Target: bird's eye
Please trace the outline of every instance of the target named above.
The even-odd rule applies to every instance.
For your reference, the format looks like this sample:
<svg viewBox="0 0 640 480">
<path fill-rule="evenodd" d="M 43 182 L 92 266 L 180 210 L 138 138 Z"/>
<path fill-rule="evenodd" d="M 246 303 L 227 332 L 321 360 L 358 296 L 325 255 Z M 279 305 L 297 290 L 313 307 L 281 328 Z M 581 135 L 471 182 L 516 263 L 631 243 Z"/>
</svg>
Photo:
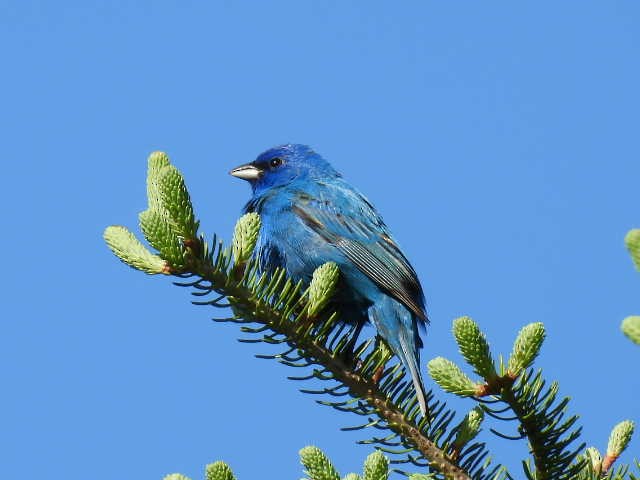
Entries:
<svg viewBox="0 0 640 480">
<path fill-rule="evenodd" d="M 282 159 L 277 157 L 274 158 L 270 160 L 270 166 L 273 168 L 280 166 L 282 163 Z"/>
</svg>

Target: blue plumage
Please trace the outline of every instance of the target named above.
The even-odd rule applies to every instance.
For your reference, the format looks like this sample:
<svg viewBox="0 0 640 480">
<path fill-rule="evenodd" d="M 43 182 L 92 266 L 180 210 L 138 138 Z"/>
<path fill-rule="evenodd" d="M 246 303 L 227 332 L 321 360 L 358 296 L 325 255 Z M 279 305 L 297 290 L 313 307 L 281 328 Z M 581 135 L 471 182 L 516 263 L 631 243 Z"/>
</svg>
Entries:
<svg viewBox="0 0 640 480">
<path fill-rule="evenodd" d="M 293 279 L 309 282 L 315 269 L 328 261 L 334 261 L 340 268 L 342 285 L 335 301 L 345 321 L 361 326 L 369 320 L 376 328 L 378 333 L 401 360 L 411 375 L 423 415 L 426 415 L 426 404 L 419 364 L 419 349 L 422 345 L 417 326 L 427 322 L 423 292 L 416 274 L 376 210 L 363 195 L 345 181 L 329 163 L 307 146 L 288 144 L 265 151 L 255 161 L 232 170 L 231 174 L 250 182 L 254 194 L 244 210 L 260 213 L 262 225 L 256 250 L 260 256 L 262 268 L 271 269 L 281 265 Z"/>
</svg>

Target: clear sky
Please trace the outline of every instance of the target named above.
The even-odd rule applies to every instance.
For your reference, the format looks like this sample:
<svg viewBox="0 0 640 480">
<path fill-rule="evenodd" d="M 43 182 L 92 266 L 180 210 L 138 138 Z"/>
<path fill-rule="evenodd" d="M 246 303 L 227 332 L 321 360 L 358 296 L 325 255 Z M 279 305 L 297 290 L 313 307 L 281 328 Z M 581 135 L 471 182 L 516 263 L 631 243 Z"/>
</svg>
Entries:
<svg viewBox="0 0 640 480">
<path fill-rule="evenodd" d="M 422 364 L 439 355 L 460 361 L 450 331 L 453 318 L 469 314 L 482 325 L 496 353 L 508 353 L 517 331 L 528 322 L 543 321 L 549 333 L 539 363 L 549 380 L 559 380 L 561 395 L 571 395 L 570 412 L 580 414 L 584 440 L 604 450 L 611 426 L 626 418 L 640 421 L 640 350 L 620 334 L 619 325 L 624 316 L 640 312 L 640 278 L 623 246 L 624 234 L 639 224 L 640 3 L 636 1 L 439 2 L 325 1 L 0 1 L 0 41 L 2 56 L 0 127 L 3 163 L 3 318 L 0 324 L 0 423 L 0 463 L 5 478 L 156 479 L 177 470 L 198 479 L 206 462 L 226 459 L 240 478 L 300 478 L 297 450 L 312 443 L 326 450 L 342 473 L 359 469 L 370 448 L 353 444 L 364 432 L 344 433 L 338 429 L 358 420 L 317 405 L 287 380 L 288 368 L 251 357 L 268 349 L 236 342 L 237 328 L 208 321 L 214 312 L 190 305 L 188 291 L 172 286 L 168 278 L 148 277 L 119 263 L 102 243 L 102 230 L 111 223 L 136 228 L 137 213 L 145 208 L 146 155 L 156 149 L 166 150 L 186 177 L 204 231 L 228 237 L 250 190 L 226 172 L 271 146 L 286 142 L 309 143 L 375 203 L 425 284 L 431 319 Z M 490 443 L 496 459 L 510 466 L 517 478 L 527 446 L 495 438 L 486 428 L 481 437 Z M 625 460 L 640 452 L 640 438 L 635 438 Z M 464 412 L 473 401 L 451 401 Z"/>
</svg>

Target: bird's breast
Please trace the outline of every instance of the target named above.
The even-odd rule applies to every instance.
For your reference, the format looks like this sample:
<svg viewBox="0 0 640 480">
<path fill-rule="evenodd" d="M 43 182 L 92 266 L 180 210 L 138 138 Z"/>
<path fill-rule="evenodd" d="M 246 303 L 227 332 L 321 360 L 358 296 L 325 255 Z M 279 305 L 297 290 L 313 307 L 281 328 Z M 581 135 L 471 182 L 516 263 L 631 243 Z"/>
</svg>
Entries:
<svg viewBox="0 0 640 480">
<path fill-rule="evenodd" d="M 261 253 L 261 257 L 278 258 L 279 266 L 285 268 L 290 276 L 295 280 L 309 281 L 314 270 L 319 266 L 328 261 L 336 261 L 334 249 L 323 241 L 321 237 L 304 225 L 296 215 L 289 209 L 281 208 L 271 212 L 267 207 L 261 216 L 262 220 L 262 226 L 258 243 L 258 248 L 265 250 Z"/>
<path fill-rule="evenodd" d="M 363 308 L 375 300 L 381 292 L 371 279 L 365 275 L 336 247 L 309 227 L 293 210 L 294 202 L 281 196 L 274 196 L 260 203 L 260 208 L 255 210 L 261 215 L 262 225 L 257 246 L 264 269 L 283 267 L 294 281 L 310 282 L 315 269 L 327 262 L 335 262 L 340 270 L 344 289 L 343 296 Z"/>
</svg>

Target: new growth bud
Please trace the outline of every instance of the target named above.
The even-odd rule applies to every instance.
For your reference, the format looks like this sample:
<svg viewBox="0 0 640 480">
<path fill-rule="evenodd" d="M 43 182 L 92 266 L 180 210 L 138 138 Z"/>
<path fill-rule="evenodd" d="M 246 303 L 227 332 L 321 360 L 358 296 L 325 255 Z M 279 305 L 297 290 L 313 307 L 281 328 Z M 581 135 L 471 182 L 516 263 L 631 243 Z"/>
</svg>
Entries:
<svg viewBox="0 0 640 480">
<path fill-rule="evenodd" d="M 477 385 L 472 382 L 462 371 L 456 364 L 442 357 L 437 357 L 428 362 L 428 367 L 429 373 L 437 384 L 446 391 L 461 396 L 473 396 L 476 391 Z"/>
<path fill-rule="evenodd" d="M 340 480 L 339 475 L 327 457 L 319 448 L 312 446 L 308 446 L 299 451 L 301 462 L 306 469 L 305 474 L 312 480 Z"/>
<path fill-rule="evenodd" d="M 458 452 L 467 444 L 477 436 L 480 430 L 481 425 L 484 418 L 484 412 L 478 405 L 468 413 L 458 427 L 458 430 L 454 442 L 454 447 Z"/>
<path fill-rule="evenodd" d="M 622 321 L 621 329 L 625 335 L 635 343 L 640 345 L 640 316 L 629 316 Z"/>
<path fill-rule="evenodd" d="M 139 223 L 142 231 L 149 244 L 159 251 L 162 258 L 169 262 L 171 266 L 178 270 L 184 266 L 184 250 L 183 246 L 178 238 L 172 230 L 166 215 L 159 210 L 148 209 L 139 214 Z"/>
<path fill-rule="evenodd" d="M 453 321 L 453 332 L 461 353 L 469 364 L 473 366 L 477 374 L 486 380 L 489 381 L 497 377 L 495 367 L 485 335 L 481 332 L 477 324 L 469 317 L 461 317 Z"/>
<path fill-rule="evenodd" d="M 230 467 L 226 463 L 219 461 L 208 465 L 207 464 L 205 471 L 205 476 L 206 480 L 235 480 L 235 477 Z"/>
<path fill-rule="evenodd" d="M 194 218 L 194 214 L 192 204 L 183 177 L 176 167 L 169 165 L 160 169 L 157 175 L 157 181 L 159 189 L 162 208 L 167 211 L 173 231 L 184 240 L 195 238 L 198 225 Z"/>
<path fill-rule="evenodd" d="M 389 459 L 379 451 L 375 451 L 367 457 L 364 463 L 363 480 L 387 480 L 389 475 Z"/>
<path fill-rule="evenodd" d="M 632 257 L 634 263 L 637 269 L 640 270 L 640 229 L 634 229 L 629 231 L 625 237 L 625 243 Z"/>
<path fill-rule="evenodd" d="M 591 471 L 599 477 L 602 470 L 602 457 L 599 451 L 594 447 L 590 447 L 586 449 L 584 456 L 587 461 L 588 461 L 591 468 Z"/>
<path fill-rule="evenodd" d="M 308 309 L 307 313 L 309 317 L 313 317 L 319 313 L 327 304 L 330 300 L 334 292 L 339 276 L 339 270 L 337 265 L 333 262 L 327 262 L 314 271 L 308 293 L 309 298 Z"/>
<path fill-rule="evenodd" d="M 153 152 L 148 159 L 147 183 L 148 209 L 139 214 L 139 221 L 141 229 L 150 245 L 159 251 L 162 259 L 167 261 L 172 270 L 178 271 L 185 267 L 185 240 L 190 240 L 196 237 L 198 225 L 195 221 L 192 205 L 182 176 L 178 170 L 170 164 L 168 156 L 162 152 Z"/>
<path fill-rule="evenodd" d="M 614 456 L 618 457 L 627 447 L 633 434 L 634 428 L 634 422 L 626 420 L 616 425 L 611 432 L 608 444 L 607 453 L 608 456 Z"/>
<path fill-rule="evenodd" d="M 606 455 L 602 462 L 602 472 L 604 473 L 608 472 L 611 467 L 618 458 L 627 447 L 633 434 L 634 428 L 634 422 L 626 420 L 616 425 L 611 432 Z"/>
<path fill-rule="evenodd" d="M 149 274 L 169 273 L 169 267 L 166 261 L 150 252 L 129 230 L 121 226 L 108 226 L 104 232 L 103 237 L 109 247 L 116 256 L 123 262 L 131 267 L 142 271 Z"/>
<path fill-rule="evenodd" d="M 148 158 L 147 183 L 147 193 L 149 208 L 153 210 L 161 209 L 161 201 L 158 183 L 159 174 L 162 168 L 170 165 L 170 160 L 166 153 L 158 151 L 151 154 Z"/>
<path fill-rule="evenodd" d="M 539 322 L 529 324 L 521 329 L 515 341 L 511 355 L 508 362 L 508 374 L 514 378 L 518 376 L 533 363 L 539 352 L 546 335 L 544 325 Z"/>
<path fill-rule="evenodd" d="M 261 224 L 260 218 L 257 213 L 252 212 L 244 215 L 237 221 L 234 231 L 232 246 L 233 257 L 236 264 L 244 264 L 250 259 L 253 254 L 257 240 Z"/>
</svg>

